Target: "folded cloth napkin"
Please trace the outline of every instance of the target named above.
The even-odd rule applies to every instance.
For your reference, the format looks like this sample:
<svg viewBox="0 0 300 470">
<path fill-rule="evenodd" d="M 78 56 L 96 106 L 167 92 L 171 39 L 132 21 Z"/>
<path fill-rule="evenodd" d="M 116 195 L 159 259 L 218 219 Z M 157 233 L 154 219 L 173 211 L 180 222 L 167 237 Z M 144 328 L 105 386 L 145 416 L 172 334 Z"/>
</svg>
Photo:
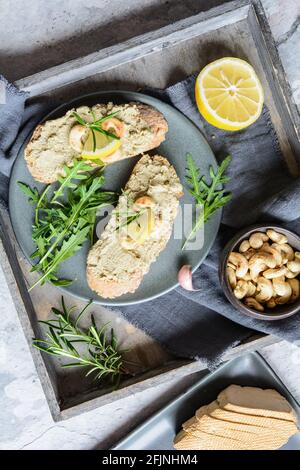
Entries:
<svg viewBox="0 0 300 470">
<path fill-rule="evenodd" d="M 197 110 L 194 100 L 194 88 L 195 76 L 189 78 L 163 91 L 157 90 L 147 90 L 147 92 L 171 103 L 190 118 L 205 135 L 219 160 L 227 154 L 231 154 L 233 159 L 229 172 L 231 179 L 228 189 L 233 192 L 233 199 L 224 209 L 221 227 L 216 240 L 207 258 L 194 275 L 194 285 L 201 290 L 197 292 L 188 292 L 178 288 L 155 300 L 142 304 L 123 307 L 118 309 L 129 321 L 150 335 L 177 356 L 199 359 L 210 366 L 219 361 L 228 350 L 253 334 L 253 330 L 269 333 L 293 342 L 300 340 L 300 316 L 298 315 L 277 322 L 265 322 L 246 317 L 233 308 L 223 295 L 218 279 L 218 265 L 221 251 L 228 239 L 240 228 L 258 221 L 278 222 L 300 234 L 300 180 L 291 177 L 283 160 L 278 143 L 267 109 L 264 109 L 262 115 L 257 122 L 245 130 L 233 133 L 219 130 L 211 126 L 202 119 Z M 6 87 L 6 104 L 0 104 L 0 184 L 2 201 L 6 203 L 8 178 L 12 164 L 25 137 L 31 132 L 33 127 L 56 104 L 40 99 L 31 101 L 23 108 L 27 95 L 7 83 L 2 77 Z"/>
<path fill-rule="evenodd" d="M 7 207 L 9 178 L 12 166 L 22 144 L 38 122 L 52 109 L 57 106 L 55 103 L 43 98 L 36 100 L 31 100 L 30 105 L 25 107 L 26 100 L 29 96 L 29 93 L 20 90 L 8 82 L 4 77 L 0 75 L 0 169 L 0 204 Z"/>
</svg>

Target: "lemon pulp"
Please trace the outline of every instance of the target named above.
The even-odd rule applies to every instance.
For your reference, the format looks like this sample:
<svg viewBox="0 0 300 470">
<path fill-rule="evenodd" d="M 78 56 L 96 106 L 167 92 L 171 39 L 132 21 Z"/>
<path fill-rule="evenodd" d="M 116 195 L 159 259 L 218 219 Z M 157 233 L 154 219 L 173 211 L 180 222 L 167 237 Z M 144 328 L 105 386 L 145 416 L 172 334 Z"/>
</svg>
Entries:
<svg viewBox="0 0 300 470">
<path fill-rule="evenodd" d="M 92 132 L 90 131 L 87 139 L 84 145 L 83 150 L 81 156 L 83 159 L 94 160 L 100 160 L 105 161 L 105 158 L 109 156 L 115 152 L 120 148 L 121 144 L 121 139 L 114 139 L 107 136 L 101 133 L 96 131 L 94 132 L 96 144 L 94 150 L 94 142 Z"/>
<path fill-rule="evenodd" d="M 128 225 L 127 230 L 127 235 L 133 240 L 140 244 L 142 244 L 145 240 L 149 238 L 154 227 L 154 218 L 153 211 L 148 207 L 139 217 Z"/>
<path fill-rule="evenodd" d="M 197 78 L 195 88 L 196 103 L 200 112 L 207 121 L 216 127 L 227 130 L 239 130 L 248 126 L 258 119 L 261 113 L 264 99 L 263 89 L 260 82 L 252 66 L 245 61 L 237 58 L 228 57 L 214 61 L 207 65 L 200 73 Z"/>
</svg>

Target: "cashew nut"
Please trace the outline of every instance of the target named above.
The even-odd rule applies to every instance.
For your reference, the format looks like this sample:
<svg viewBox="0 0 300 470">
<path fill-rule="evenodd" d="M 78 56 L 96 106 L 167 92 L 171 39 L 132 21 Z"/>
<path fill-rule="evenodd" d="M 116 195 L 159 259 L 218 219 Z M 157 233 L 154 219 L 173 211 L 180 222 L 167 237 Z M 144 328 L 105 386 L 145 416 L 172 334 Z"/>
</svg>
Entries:
<svg viewBox="0 0 300 470">
<path fill-rule="evenodd" d="M 255 298 L 251 297 L 247 297 L 245 300 L 245 304 L 249 307 L 259 311 L 264 311 L 264 306 L 258 302 Z"/>
<path fill-rule="evenodd" d="M 268 279 L 272 279 L 280 277 L 284 275 L 285 275 L 286 271 L 286 267 L 284 266 L 280 267 L 282 268 L 270 269 L 269 269 L 263 272 L 263 276 L 267 278 Z"/>
<path fill-rule="evenodd" d="M 300 273 L 300 271 L 296 272 L 293 272 L 287 269 L 285 275 L 286 278 L 291 279 L 296 278 Z"/>
<path fill-rule="evenodd" d="M 287 281 L 291 287 L 292 291 L 292 296 L 291 294 L 290 302 L 293 302 L 297 300 L 300 296 L 300 283 L 298 279 L 288 279 L 288 281 Z"/>
<path fill-rule="evenodd" d="M 275 300 L 276 304 L 281 305 L 286 303 L 290 301 L 292 293 L 292 289 L 290 285 L 288 284 L 290 289 L 288 290 L 286 295 L 278 297 L 275 298 Z"/>
<path fill-rule="evenodd" d="M 295 259 L 295 260 L 287 262 L 287 267 L 290 271 L 295 272 L 300 272 L 300 259 Z"/>
<path fill-rule="evenodd" d="M 271 281 L 261 276 L 257 279 L 257 287 L 258 293 L 255 298 L 258 302 L 264 302 L 270 300 L 273 294 L 273 286 Z"/>
<path fill-rule="evenodd" d="M 254 284 L 250 281 L 248 281 L 248 287 L 247 296 L 251 297 L 255 294 L 256 290 L 256 288 L 255 284 Z"/>
<path fill-rule="evenodd" d="M 267 243 L 264 243 L 261 249 L 263 251 L 267 253 L 270 253 L 275 258 L 277 267 L 282 265 L 282 256 L 281 251 L 280 251 L 275 248 L 271 246 Z"/>
<path fill-rule="evenodd" d="M 242 241 L 239 248 L 239 252 L 242 253 L 246 252 L 250 247 L 250 245 L 249 240 L 245 240 L 243 241 Z"/>
<path fill-rule="evenodd" d="M 272 229 L 268 229 L 266 232 L 268 237 L 274 242 L 280 244 L 284 244 L 288 242 L 287 238 L 284 234 L 277 232 L 276 231 Z"/>
<path fill-rule="evenodd" d="M 280 276 L 282 277 L 274 278 L 273 281 L 273 287 L 276 294 L 276 295 L 281 296 L 283 296 L 289 293 L 290 289 L 289 283 L 285 281 L 285 276 Z"/>
<path fill-rule="evenodd" d="M 261 263 L 257 263 L 257 264 L 250 268 L 250 275 L 251 279 L 253 282 L 257 282 L 257 279 L 261 272 L 262 272 L 267 269 L 267 266 L 265 264 Z"/>
<path fill-rule="evenodd" d="M 280 252 L 280 254 L 282 258 L 282 264 L 286 264 L 288 260 L 288 258 L 286 254 L 281 248 L 282 245 L 280 245 L 277 243 L 273 243 L 271 247 L 275 249 L 279 254 Z"/>
<path fill-rule="evenodd" d="M 247 281 L 251 281 L 252 278 L 251 277 L 250 272 L 247 272 L 243 278 L 243 279 Z"/>
<path fill-rule="evenodd" d="M 265 271 L 268 267 L 271 268 L 275 268 L 276 264 L 276 259 L 271 254 L 264 252 L 259 251 L 250 258 L 249 262 L 249 266 L 251 278 L 252 280 L 256 281 L 258 277 L 260 272 Z"/>
<path fill-rule="evenodd" d="M 260 248 L 263 244 L 263 242 L 265 242 L 270 238 L 264 233 L 260 232 L 256 232 L 252 234 L 251 235 L 249 239 L 249 243 L 251 247 L 256 249 Z"/>
<path fill-rule="evenodd" d="M 146 196 L 142 196 L 136 199 L 134 203 L 134 209 L 138 209 L 139 210 L 142 208 L 154 207 L 155 203 L 153 199 L 149 196 L 145 195 Z"/>
<path fill-rule="evenodd" d="M 290 261 L 294 259 L 294 251 L 292 247 L 287 243 L 283 243 L 281 244 L 277 243 L 273 243 L 272 246 L 273 247 L 276 249 L 281 250 L 285 255 L 288 261 Z"/>
<path fill-rule="evenodd" d="M 234 271 L 236 268 L 236 267 L 233 263 L 227 262 L 227 267 L 229 267 L 233 269 Z"/>
<path fill-rule="evenodd" d="M 252 281 L 257 282 L 257 279 L 261 272 L 265 271 L 267 269 L 267 265 L 261 262 L 259 264 L 258 262 L 254 264 L 250 268 L 250 276 Z"/>
<path fill-rule="evenodd" d="M 247 295 L 248 291 L 248 284 L 247 282 L 243 280 L 239 280 L 237 283 L 237 285 L 233 292 L 234 292 L 234 294 L 237 299 L 241 299 L 245 297 Z"/>
<path fill-rule="evenodd" d="M 71 129 L 69 135 L 69 143 L 70 145 L 76 152 L 81 153 L 83 150 L 84 144 L 87 139 L 89 133 L 89 129 L 88 128 L 84 126 L 79 124 L 75 124 Z"/>
<path fill-rule="evenodd" d="M 246 252 L 243 252 L 243 254 L 248 261 L 256 252 L 257 251 L 253 248 L 249 248 Z"/>
<path fill-rule="evenodd" d="M 276 307 L 277 305 L 275 299 L 272 297 L 266 304 L 268 308 L 272 309 Z"/>
<path fill-rule="evenodd" d="M 228 262 L 235 266 L 236 272 L 236 276 L 241 278 L 247 273 L 248 269 L 248 262 L 246 258 L 240 253 L 236 252 L 231 252 L 228 258 Z"/>
<path fill-rule="evenodd" d="M 257 264 L 261 264 L 261 263 L 272 269 L 276 267 L 276 261 L 275 257 L 271 254 L 264 251 L 259 251 L 250 258 L 249 262 L 249 266 L 250 268 Z"/>
<path fill-rule="evenodd" d="M 234 289 L 236 287 L 237 283 L 236 275 L 235 271 L 232 267 L 228 266 L 227 266 L 226 270 L 228 279 L 230 286 Z"/>
</svg>

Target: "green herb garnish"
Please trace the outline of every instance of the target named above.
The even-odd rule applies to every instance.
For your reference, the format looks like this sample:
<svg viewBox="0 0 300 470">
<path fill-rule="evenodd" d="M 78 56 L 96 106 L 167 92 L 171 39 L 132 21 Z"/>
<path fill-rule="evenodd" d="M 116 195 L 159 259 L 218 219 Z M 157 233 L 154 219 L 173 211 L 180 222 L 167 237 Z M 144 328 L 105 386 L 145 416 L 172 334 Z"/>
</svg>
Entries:
<svg viewBox="0 0 300 470">
<path fill-rule="evenodd" d="M 140 210 L 136 211 L 131 208 L 134 204 L 134 200 L 123 190 L 121 190 L 123 196 L 126 198 L 127 204 L 126 210 L 119 210 L 115 212 L 115 214 L 117 218 L 119 223 L 115 230 L 119 230 L 123 227 L 127 226 L 134 221 L 140 218 L 140 216 L 148 209 L 145 209 L 141 208 Z"/>
<path fill-rule="evenodd" d="M 142 214 L 147 210 L 145 209 L 141 209 L 141 210 L 137 212 L 129 210 L 127 211 L 122 212 L 120 211 L 116 212 L 116 215 L 120 221 L 120 223 L 115 230 L 119 230 L 123 227 L 127 226 L 134 221 L 139 219 Z"/>
<path fill-rule="evenodd" d="M 105 180 L 101 169 L 91 174 L 92 167 L 82 160 L 75 160 L 72 168 L 64 167 L 65 176 L 59 179 L 59 186 L 49 199 L 47 195 L 50 185 L 46 186 L 41 194 L 23 183 L 17 182 L 24 193 L 35 206 L 35 218 L 32 235 L 36 248 L 35 252 L 31 255 L 32 259 L 38 258 L 38 262 L 32 267 L 31 271 L 39 271 L 43 274 L 29 290 L 39 284 L 43 284 L 48 281 L 56 285 L 69 285 L 73 280 L 57 278 L 57 269 L 61 263 L 72 256 L 77 252 L 88 237 L 93 238 L 97 210 L 101 207 L 116 203 L 117 197 L 115 193 L 100 190 Z"/>
<path fill-rule="evenodd" d="M 98 132 L 103 134 L 110 138 L 117 140 L 121 139 L 116 135 L 104 130 L 101 125 L 102 123 L 118 114 L 118 111 L 117 111 L 99 119 L 95 119 L 97 118 L 92 110 L 91 113 L 93 118 L 93 122 L 89 122 L 82 118 L 77 112 L 73 111 L 72 116 L 76 119 L 78 123 L 87 128 L 91 131 L 93 140 L 93 152 L 95 152 L 96 148 L 96 137 L 95 132 Z"/>
<path fill-rule="evenodd" d="M 187 169 L 186 180 L 189 186 L 189 191 L 195 200 L 196 206 L 202 209 L 202 213 L 200 217 L 198 217 L 194 223 L 190 233 L 183 244 L 182 249 L 184 249 L 189 241 L 194 237 L 196 233 L 201 227 L 203 223 L 206 223 L 213 213 L 218 209 L 224 206 L 227 202 L 231 200 L 232 195 L 221 186 L 229 182 L 230 178 L 224 174 L 228 167 L 231 161 L 231 156 L 227 156 L 215 172 L 212 166 L 210 167 L 209 172 L 211 182 L 209 185 L 204 179 L 204 175 L 201 176 L 200 170 L 196 165 L 191 153 L 187 153 Z"/>
<path fill-rule="evenodd" d="M 75 320 L 71 319 L 71 314 L 74 310 L 74 307 L 67 309 L 62 296 L 62 309 L 51 308 L 55 318 L 47 321 L 40 321 L 39 323 L 44 324 L 47 328 L 45 339 L 33 338 L 33 346 L 38 349 L 48 354 L 65 358 L 73 361 L 60 367 L 64 368 L 83 367 L 88 369 L 86 376 L 95 373 L 95 379 L 111 378 L 114 384 L 118 385 L 121 374 L 125 374 L 129 372 L 124 368 L 124 362 L 122 356 L 123 351 L 119 351 L 115 334 L 113 330 L 110 331 L 110 335 L 107 334 L 107 324 L 100 329 L 98 329 L 93 315 L 91 315 L 91 326 L 85 331 L 78 326 L 79 321 L 91 302 L 86 305 L 77 316 Z"/>
</svg>

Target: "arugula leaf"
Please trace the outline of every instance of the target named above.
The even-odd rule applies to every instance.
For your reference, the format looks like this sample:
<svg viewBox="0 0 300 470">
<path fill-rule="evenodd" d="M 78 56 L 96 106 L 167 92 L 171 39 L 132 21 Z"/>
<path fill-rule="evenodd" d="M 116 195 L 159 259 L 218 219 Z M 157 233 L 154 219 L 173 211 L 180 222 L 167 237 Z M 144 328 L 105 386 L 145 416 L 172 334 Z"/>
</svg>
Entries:
<svg viewBox="0 0 300 470">
<path fill-rule="evenodd" d="M 32 188 L 28 185 L 22 182 L 18 181 L 17 183 L 20 188 L 24 194 L 28 197 L 31 203 L 37 203 L 39 199 L 39 193 L 37 189 L 38 188 Z"/>
<path fill-rule="evenodd" d="M 187 161 L 186 180 L 189 186 L 189 192 L 193 197 L 197 206 L 203 208 L 203 214 L 197 218 L 193 225 L 192 230 L 184 242 L 182 248 L 184 250 L 187 244 L 195 235 L 201 227 L 203 223 L 206 223 L 214 212 L 222 207 L 231 200 L 232 195 L 225 190 L 222 186 L 229 182 L 230 178 L 224 174 L 228 167 L 231 161 L 231 156 L 227 156 L 218 167 L 215 172 L 212 165 L 209 170 L 209 173 L 211 180 L 210 184 L 205 181 L 204 176 L 201 176 L 200 170 L 197 166 L 191 154 L 189 153 L 186 155 Z"/>
<path fill-rule="evenodd" d="M 29 291 L 33 289 L 39 283 L 43 284 L 48 278 L 49 274 L 56 270 L 57 266 L 64 261 L 71 257 L 79 250 L 86 239 L 90 229 L 89 225 L 79 230 L 72 234 L 68 239 L 63 241 L 62 245 L 56 250 L 47 268 L 42 276 L 34 285 L 30 287 Z M 36 271 L 36 265 L 34 268 Z"/>
<path fill-rule="evenodd" d="M 187 153 L 186 157 L 187 159 L 187 166 L 186 179 L 189 184 L 191 187 L 189 191 L 195 198 L 199 198 L 200 196 L 200 186 L 199 182 L 200 174 L 200 169 L 196 167 L 196 165 L 191 153 Z"/>
<path fill-rule="evenodd" d="M 59 181 L 60 185 L 58 189 L 54 193 L 51 202 L 53 203 L 64 194 L 65 189 L 72 189 L 76 188 L 77 184 L 72 180 L 84 180 L 89 176 L 85 173 L 92 170 L 92 167 L 82 160 L 75 160 L 73 167 L 64 166 L 64 171 L 65 175 L 64 177 L 60 177 L 58 181 Z"/>
<path fill-rule="evenodd" d="M 38 259 L 36 264 L 32 268 L 33 272 L 40 271 L 42 275 L 30 289 L 41 283 L 50 282 L 56 285 L 69 285 L 73 280 L 57 278 L 57 270 L 62 262 L 74 255 L 88 238 L 93 241 L 97 210 L 103 206 L 116 203 L 118 197 L 115 193 L 102 191 L 102 186 L 104 182 L 102 171 L 95 172 L 85 161 L 75 161 L 74 167 L 65 169 L 65 176 L 60 178 L 58 187 L 51 198 L 46 197 L 50 184 L 39 194 L 36 188 L 32 189 L 22 182 L 18 185 L 35 206 L 35 218 L 32 233 L 32 237 L 37 249 L 31 255 L 31 259 Z"/>
</svg>

